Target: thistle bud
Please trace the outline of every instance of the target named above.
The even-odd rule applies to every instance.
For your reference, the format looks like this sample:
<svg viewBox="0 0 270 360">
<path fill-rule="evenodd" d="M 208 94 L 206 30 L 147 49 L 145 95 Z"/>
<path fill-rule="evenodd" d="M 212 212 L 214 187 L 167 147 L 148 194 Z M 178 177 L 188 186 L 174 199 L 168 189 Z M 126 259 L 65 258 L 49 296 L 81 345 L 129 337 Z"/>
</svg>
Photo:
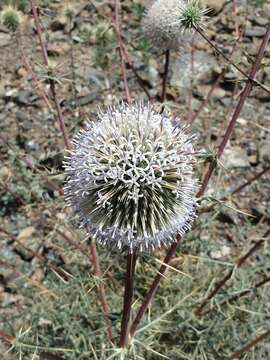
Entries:
<svg viewBox="0 0 270 360">
<path fill-rule="evenodd" d="M 0 16 L 1 22 L 2 24 L 12 31 L 16 31 L 21 22 L 21 18 L 19 13 L 14 7 L 10 6 L 6 6 L 2 11 Z"/>
<path fill-rule="evenodd" d="M 194 137 L 189 134 L 186 128 L 178 119 L 174 119 L 167 113 L 157 113 L 151 105 L 136 104 L 132 105 L 122 104 L 116 107 L 109 108 L 104 112 L 99 113 L 97 121 L 89 123 L 86 129 L 79 132 L 73 141 L 74 148 L 68 157 L 65 163 L 67 178 L 67 183 L 64 190 L 67 201 L 78 215 L 82 226 L 86 227 L 93 237 L 99 242 L 120 250 L 134 251 L 153 250 L 162 246 L 167 246 L 174 242 L 177 233 L 182 235 L 190 228 L 194 215 L 198 185 L 193 173 L 193 168 L 196 161 L 196 154 L 193 148 Z"/>
<path fill-rule="evenodd" d="M 172 50 L 176 49 L 188 39 L 188 35 L 185 30 L 191 30 L 202 26 L 204 18 L 205 11 L 202 9 L 198 0 L 156 0 L 147 10 L 142 22 L 143 30 L 146 36 L 149 38 L 153 45 L 162 50 Z"/>
</svg>

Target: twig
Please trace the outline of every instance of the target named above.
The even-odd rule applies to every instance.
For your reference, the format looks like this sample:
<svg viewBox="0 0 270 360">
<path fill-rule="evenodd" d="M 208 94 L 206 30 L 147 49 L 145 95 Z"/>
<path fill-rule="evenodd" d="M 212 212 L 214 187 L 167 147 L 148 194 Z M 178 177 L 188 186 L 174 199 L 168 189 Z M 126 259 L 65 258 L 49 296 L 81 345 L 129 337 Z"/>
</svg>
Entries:
<svg viewBox="0 0 270 360">
<path fill-rule="evenodd" d="M 192 124 L 199 115 L 208 103 L 212 94 L 220 82 L 224 75 L 226 71 L 226 65 L 218 76 L 215 81 L 212 85 L 204 100 L 201 103 L 198 109 L 195 113 L 191 114 L 189 118 L 189 123 Z M 236 49 L 236 45 L 235 45 L 232 50 L 229 56 L 230 60 L 231 59 L 233 54 Z"/>
<path fill-rule="evenodd" d="M 231 303 L 250 293 L 269 282 L 270 281 L 270 277 L 266 277 L 266 278 L 255 284 L 252 288 L 244 290 L 239 293 L 236 294 L 232 296 L 228 299 L 223 301 L 219 304 L 219 307 L 223 306 L 225 304 Z M 203 313 L 206 314 L 206 311 Z"/>
<path fill-rule="evenodd" d="M 168 73 L 170 60 L 170 50 L 166 50 L 165 54 L 165 58 L 164 69 L 162 83 L 161 103 L 164 104 L 165 99 L 166 101 L 166 89 Z M 163 108 L 162 111 L 164 110 L 164 106 L 163 104 Z"/>
<path fill-rule="evenodd" d="M 151 286 L 147 293 L 131 327 L 130 334 L 131 337 L 134 336 L 136 330 L 156 291 L 158 287 L 164 273 L 166 269 L 166 265 L 162 265 Z M 220 146 L 218 154 L 221 155 L 231 135 L 241 110 L 250 91 L 252 87 L 252 81 L 248 81 L 241 97 L 238 104 L 234 114 L 225 134 Z M 253 78 L 255 77 L 256 73 L 264 54 L 270 35 L 270 23 L 269 23 L 254 64 L 250 72 L 250 77 Z M 176 242 L 171 246 L 164 260 L 164 264 L 169 264 L 176 251 L 179 242 L 181 238 L 178 234 L 176 238 Z M 208 184 L 213 172 L 208 170 L 207 176 L 204 178 L 202 189 L 199 190 L 197 197 L 202 196 Z"/>
<path fill-rule="evenodd" d="M 120 59 L 120 65 L 122 77 L 124 84 L 125 93 L 127 102 L 130 103 L 131 99 L 128 84 L 126 70 L 126 66 L 124 58 L 124 53 L 122 43 L 121 31 L 121 27 L 119 17 L 119 13 L 121 9 L 121 5 L 119 2 L 119 0 L 115 0 L 115 2 L 114 23 L 117 37 L 118 47 Z"/>
<path fill-rule="evenodd" d="M 134 320 L 133 321 L 130 330 L 130 337 L 133 337 L 140 322 L 143 316 L 155 294 L 157 290 L 159 284 L 167 267 L 165 264 L 169 264 L 169 263 L 171 259 L 174 255 L 178 244 L 181 238 L 180 235 L 177 235 L 176 239 L 177 243 L 176 241 L 170 248 L 166 256 L 163 261 L 164 265 L 161 266 L 151 286 L 147 292 L 139 309 Z"/>
<path fill-rule="evenodd" d="M 39 82 L 37 77 L 28 60 L 25 53 L 21 40 L 21 34 L 19 33 L 16 34 L 16 39 L 18 47 L 20 50 L 22 57 L 23 62 L 28 72 L 31 76 L 34 83 L 37 89 L 39 90 L 42 97 L 48 109 L 51 113 L 54 113 L 54 111 L 46 93 L 44 89 Z"/>
<path fill-rule="evenodd" d="M 107 330 L 108 336 L 111 342 L 113 342 L 113 336 L 112 331 L 111 322 L 109 318 L 109 308 L 107 303 L 106 301 L 104 284 L 103 286 L 102 281 L 102 273 L 99 262 L 95 261 L 93 261 L 95 276 L 99 279 L 99 283 L 98 287 L 99 291 L 99 299 L 105 316 L 105 320 L 108 326 Z M 97 253 L 96 248 L 95 246 L 91 246 L 90 251 L 91 249 L 91 254 L 93 259 L 97 259 Z M 91 241 L 94 242 L 94 240 Z"/>
<path fill-rule="evenodd" d="M 12 269 L 13 273 L 18 275 L 18 277 L 20 277 L 25 278 L 27 283 L 32 286 L 34 286 L 40 290 L 43 292 L 41 293 L 47 293 L 51 295 L 52 297 L 57 298 L 56 294 L 51 290 L 40 284 L 39 282 L 20 271 L 13 265 L 8 263 L 7 262 L 0 259 L 0 265 L 8 268 Z"/>
<path fill-rule="evenodd" d="M 245 345 L 243 348 L 235 352 L 230 356 L 225 358 L 225 360 L 231 360 L 239 358 L 240 356 L 248 351 L 255 346 L 260 342 L 270 337 L 270 329 L 269 329 L 259 336 Z"/>
<path fill-rule="evenodd" d="M 250 179 L 248 180 L 244 183 L 235 189 L 231 194 L 231 195 L 235 195 L 237 193 L 241 191 L 248 186 L 258 179 L 262 177 L 266 172 L 270 171 L 270 165 L 269 165 L 266 167 L 260 172 L 256 174 Z"/>
<path fill-rule="evenodd" d="M 233 16 L 235 20 L 235 29 L 236 37 L 240 36 L 239 35 L 239 28 L 237 16 L 237 4 L 236 0 L 232 0 L 232 4 Z"/>
<path fill-rule="evenodd" d="M 241 111 L 245 103 L 246 99 L 249 95 L 252 88 L 252 79 L 254 79 L 262 59 L 270 37 L 270 23 L 269 23 L 265 34 L 258 53 L 256 57 L 255 63 L 253 65 L 249 74 L 250 81 L 248 80 L 242 93 L 240 99 L 236 108 L 232 116 L 232 118 L 226 131 L 222 141 L 218 149 L 216 157 L 219 159 L 223 153 L 226 145 L 233 131 Z M 205 190 L 216 166 L 216 162 L 211 162 L 205 175 L 199 192 L 198 197 L 201 197 Z"/>
<path fill-rule="evenodd" d="M 53 101 L 54 99 L 55 106 L 57 113 L 57 118 L 59 123 L 60 129 L 62 133 L 66 149 L 71 149 L 71 145 L 69 141 L 65 125 L 62 111 L 58 97 L 55 87 L 55 81 L 51 78 L 53 77 L 49 77 L 50 90 L 51 90 Z M 43 58 L 43 60 L 49 75 L 49 62 L 48 55 L 41 27 L 40 21 L 35 2 L 35 0 L 29 0 L 31 8 L 35 23 L 36 29 Z"/>
<path fill-rule="evenodd" d="M 202 303 L 195 311 L 196 316 L 197 315 L 203 315 L 202 311 L 204 308 L 208 303 L 217 293 L 226 283 L 232 276 L 234 272 L 234 269 L 231 269 L 216 285 L 215 287 L 210 293 L 207 297 Z M 251 255 L 261 247 L 265 240 L 263 239 L 262 239 L 257 242 L 251 247 L 248 252 L 236 261 L 236 268 L 238 268 L 242 266 Z M 263 238 L 267 237 L 269 235 L 270 231 L 269 229 L 264 235 Z"/>
<path fill-rule="evenodd" d="M 127 266 L 125 280 L 125 287 L 124 300 L 122 318 L 121 324 L 120 347 L 124 348 L 128 346 L 129 340 L 129 334 L 128 327 L 130 318 L 132 302 L 134 282 L 135 267 L 136 259 L 136 254 L 132 253 L 127 255 Z"/>
<path fill-rule="evenodd" d="M 250 75 L 252 74 L 248 74 L 244 71 L 237 65 L 225 54 L 216 46 L 200 28 L 196 28 L 196 31 L 213 47 L 218 54 L 222 56 L 225 60 L 237 70 L 248 80 L 252 83 L 253 83 L 260 87 L 269 94 L 270 94 L 270 89 L 269 89 L 265 86 L 256 80 Z M 267 37 L 267 30 L 266 32 L 263 38 Z"/>
<path fill-rule="evenodd" d="M 12 234 L 6 230 L 1 227 L 0 228 L 0 232 L 4 233 L 15 242 L 20 245 L 23 249 L 30 253 L 33 257 L 35 257 L 45 265 L 45 267 L 46 267 L 55 272 L 66 280 L 68 279 L 67 274 L 69 274 L 60 268 L 48 262 L 48 259 L 47 259 L 43 256 L 35 251 L 27 247 Z"/>
<path fill-rule="evenodd" d="M 196 33 L 194 33 L 192 37 L 191 51 L 190 55 L 191 57 L 190 76 L 190 86 L 188 94 L 188 111 L 187 122 L 190 122 L 190 120 L 192 117 L 193 112 L 192 109 L 193 88 L 193 84 L 194 68 L 194 61 L 195 43 L 195 39 Z"/>
<path fill-rule="evenodd" d="M 71 145 L 68 136 L 65 126 L 62 110 L 59 101 L 55 86 L 55 82 L 50 76 L 49 80 L 51 92 L 53 97 L 58 117 L 59 123 L 60 128 L 64 139 L 65 146 L 67 149 L 71 149 Z M 35 0 L 29 0 L 34 19 L 38 36 L 44 63 L 47 68 L 49 74 L 49 63 L 47 50 L 45 44 L 43 37 L 40 21 L 37 11 L 37 6 L 36 8 Z M 97 255 L 95 243 L 93 241 L 90 246 L 91 248 L 91 252 L 96 256 L 92 256 L 93 266 L 94 264 L 94 269 L 100 268 L 99 260 Z M 99 289 L 103 288 L 99 295 L 103 300 L 106 304 L 106 300 L 104 296 L 104 287 L 101 282 Z M 107 314 L 104 315 L 107 316 Z"/>
</svg>

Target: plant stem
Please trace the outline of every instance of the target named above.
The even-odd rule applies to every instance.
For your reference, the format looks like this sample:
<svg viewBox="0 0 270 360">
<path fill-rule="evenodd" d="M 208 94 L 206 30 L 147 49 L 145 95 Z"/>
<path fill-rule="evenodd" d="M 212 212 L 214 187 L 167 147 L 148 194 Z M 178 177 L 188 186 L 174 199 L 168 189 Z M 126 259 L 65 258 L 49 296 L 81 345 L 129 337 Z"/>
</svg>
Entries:
<svg viewBox="0 0 270 360">
<path fill-rule="evenodd" d="M 270 90 L 265 86 L 259 82 L 252 78 L 250 74 L 248 74 L 244 71 L 229 58 L 231 57 L 229 57 L 222 52 L 208 37 L 200 28 L 196 28 L 196 31 L 213 47 L 219 55 L 220 55 L 231 65 L 237 70 L 248 80 L 260 87 L 269 94 L 270 94 Z M 267 29 L 264 37 L 265 39 L 267 36 Z"/>
<path fill-rule="evenodd" d="M 57 117 L 59 124 L 60 129 L 62 133 L 66 149 L 71 149 L 71 144 L 70 144 L 64 121 L 64 119 L 62 111 L 58 97 L 55 87 L 55 82 L 51 77 L 49 80 L 50 88 L 53 100 L 55 104 L 55 106 L 57 113 Z M 49 62 L 48 55 L 41 27 L 40 20 L 35 2 L 35 0 L 29 0 L 31 8 L 35 23 L 37 33 L 42 54 L 44 65 L 46 66 L 48 73 L 49 71 Z"/>
<path fill-rule="evenodd" d="M 125 93 L 126 97 L 126 101 L 130 104 L 131 100 L 128 84 L 126 70 L 126 66 L 124 58 L 124 53 L 122 40 L 121 31 L 121 26 L 119 18 L 119 14 L 121 7 L 121 3 L 120 5 L 119 0 L 115 0 L 115 4 L 114 25 L 116 32 L 118 45 L 120 60 L 120 65 L 122 77 L 124 84 Z"/>
<path fill-rule="evenodd" d="M 127 255 L 127 265 L 125 281 L 125 288 L 124 297 L 123 312 L 121 324 L 120 347 L 124 348 L 128 346 L 129 340 L 129 334 L 128 327 L 130 318 L 132 302 L 134 283 L 135 266 L 136 260 L 136 254 L 132 253 Z"/>
<path fill-rule="evenodd" d="M 269 329 L 253 340 L 248 343 L 241 349 L 237 351 L 230 356 L 224 359 L 227 360 L 231 360 L 239 358 L 240 356 L 248 351 L 253 347 L 257 345 L 260 341 L 262 341 L 270 337 L 270 329 Z"/>
<path fill-rule="evenodd" d="M 263 170 L 256 174 L 250 179 L 246 181 L 246 182 L 241 185 L 234 190 L 232 191 L 231 195 L 233 195 L 241 191 L 246 187 L 248 186 L 261 177 L 267 172 L 270 171 L 270 165 L 269 165 L 263 169 Z"/>
<path fill-rule="evenodd" d="M 157 290 L 159 284 L 167 267 L 166 265 L 162 265 L 159 270 L 153 282 L 146 295 L 132 324 L 130 330 L 130 337 L 133 337 L 140 322 L 142 318 Z M 178 244 L 181 238 L 180 235 L 177 235 L 177 242 L 174 243 L 170 248 L 166 256 L 163 261 L 164 264 L 169 264 L 169 263 L 171 259 L 174 255 Z"/>
<path fill-rule="evenodd" d="M 207 304 L 217 293 L 226 283 L 232 276 L 234 272 L 234 269 L 231 269 L 216 285 L 215 287 L 203 302 L 196 310 L 195 313 L 197 315 L 202 315 L 202 311 Z M 237 268 L 241 267 L 250 256 L 261 247 L 264 242 L 264 240 L 259 240 L 259 241 L 255 243 L 249 251 L 236 262 L 236 266 Z"/>
<path fill-rule="evenodd" d="M 245 103 L 246 99 L 249 95 L 251 91 L 254 78 L 259 67 L 269 40 L 270 36 L 270 23 L 269 23 L 265 34 L 259 50 L 254 63 L 249 74 L 249 79 L 246 83 L 245 87 L 241 95 L 240 99 L 236 108 L 232 116 L 232 118 L 228 126 L 222 141 L 218 148 L 217 155 L 217 159 L 219 159 L 223 153 L 226 145 L 233 131 L 236 124 L 238 118 Z M 203 180 L 202 185 L 198 194 L 198 197 L 201 197 L 205 190 L 213 173 L 216 166 L 216 162 L 211 162 L 205 175 Z"/>
<path fill-rule="evenodd" d="M 166 89 L 168 73 L 170 60 L 170 50 L 166 50 L 165 55 L 164 71 L 163 74 L 162 89 L 161 100 L 162 105 L 166 99 Z M 164 106 L 163 104 L 162 111 L 164 110 Z"/>
<path fill-rule="evenodd" d="M 131 327 L 130 336 L 134 336 L 136 330 L 156 291 L 158 287 L 164 273 L 166 269 L 166 265 L 162 265 L 151 286 L 147 293 L 139 310 Z M 251 90 L 252 86 L 252 82 L 250 79 L 246 84 L 246 86 L 243 92 L 231 121 L 229 125 L 219 148 L 218 154 L 221 156 L 226 145 L 231 135 L 239 115 L 247 97 Z M 270 23 L 269 23 L 254 64 L 250 72 L 250 77 L 254 79 L 259 66 L 264 54 L 270 35 Z M 174 255 L 176 251 L 178 243 L 180 242 L 181 236 L 177 235 L 176 239 L 176 243 L 171 246 L 164 260 L 164 264 L 168 264 Z M 204 179 L 202 188 L 198 191 L 197 197 L 202 196 L 206 188 L 213 173 L 214 167 L 210 173 L 209 169 Z"/>
<path fill-rule="evenodd" d="M 107 303 L 105 299 L 105 289 L 103 284 L 102 283 L 102 273 L 100 265 L 98 259 L 97 251 L 96 250 L 96 246 L 92 246 L 90 247 L 92 258 L 92 260 L 94 268 L 94 272 L 95 274 L 98 278 L 100 282 L 98 286 L 99 292 L 99 299 L 105 316 L 105 320 L 108 326 L 107 331 L 110 341 L 113 341 L 113 335 L 112 333 L 111 322 L 109 318 L 109 308 Z M 91 241 L 94 242 L 94 240 Z"/>
</svg>

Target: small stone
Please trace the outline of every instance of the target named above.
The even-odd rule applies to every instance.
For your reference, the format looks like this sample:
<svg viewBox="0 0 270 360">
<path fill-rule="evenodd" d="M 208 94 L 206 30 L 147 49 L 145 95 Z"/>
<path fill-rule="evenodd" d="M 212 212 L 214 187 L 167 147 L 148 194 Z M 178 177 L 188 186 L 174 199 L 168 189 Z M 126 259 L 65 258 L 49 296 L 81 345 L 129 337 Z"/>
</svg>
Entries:
<svg viewBox="0 0 270 360">
<path fill-rule="evenodd" d="M 220 250 L 215 251 L 211 251 L 210 253 L 210 257 L 213 259 L 217 259 L 217 260 L 225 257 L 229 255 L 231 251 L 230 247 L 229 247 L 225 245 L 223 245 Z"/>
<path fill-rule="evenodd" d="M 245 167 L 249 167 L 249 159 L 247 155 L 245 150 L 237 146 L 233 147 L 230 147 L 226 148 L 223 155 L 221 159 L 222 164 L 228 169 L 230 168 Z"/>
<path fill-rule="evenodd" d="M 24 241 L 28 238 L 35 232 L 35 228 L 32 226 L 30 226 L 26 228 L 22 230 L 21 230 L 17 237 L 17 241 L 18 240 L 23 242 Z"/>
<path fill-rule="evenodd" d="M 11 36 L 9 34 L 0 32 L 0 47 L 3 47 L 9 45 L 11 42 Z"/>
<path fill-rule="evenodd" d="M 0 169 L 0 177 L 1 181 L 5 182 L 9 180 L 12 176 L 12 172 L 10 170 L 7 166 L 2 166 Z"/>
<path fill-rule="evenodd" d="M 245 36 L 250 37 L 263 37 L 265 35 L 266 29 L 265 27 L 255 26 L 251 28 L 247 28 L 245 34 Z"/>
<path fill-rule="evenodd" d="M 269 162 L 270 160 L 270 140 L 266 141 L 261 144 L 261 146 L 259 150 L 261 160 L 262 159 L 265 161 Z"/>
<path fill-rule="evenodd" d="M 23 67 L 19 67 L 16 72 L 17 77 L 20 78 L 26 78 L 28 74 L 27 70 Z"/>
<path fill-rule="evenodd" d="M 50 56 L 60 56 L 65 54 L 69 52 L 70 51 L 70 47 L 68 43 L 64 42 L 62 43 L 51 43 L 48 45 L 48 49 L 47 49 L 49 57 Z"/>
<path fill-rule="evenodd" d="M 240 119 L 239 117 L 237 121 L 240 125 L 245 126 L 247 125 L 247 120 L 243 118 L 240 117 Z"/>
</svg>

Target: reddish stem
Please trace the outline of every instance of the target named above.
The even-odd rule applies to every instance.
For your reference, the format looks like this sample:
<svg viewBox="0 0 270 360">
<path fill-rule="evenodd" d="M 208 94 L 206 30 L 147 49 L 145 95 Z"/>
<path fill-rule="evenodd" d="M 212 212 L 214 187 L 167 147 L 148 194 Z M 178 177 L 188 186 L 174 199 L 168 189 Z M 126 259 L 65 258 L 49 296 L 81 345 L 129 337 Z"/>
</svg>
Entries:
<svg viewBox="0 0 270 360">
<path fill-rule="evenodd" d="M 131 337 L 134 336 L 136 329 L 151 301 L 158 287 L 164 273 L 166 269 L 166 265 L 162 265 L 151 286 L 147 293 L 139 310 L 131 327 L 130 334 Z M 223 140 L 221 144 L 218 153 L 220 157 L 229 139 L 235 125 L 238 117 L 246 99 L 252 87 L 252 82 L 250 79 L 247 83 L 236 109 L 231 121 L 225 134 Z M 261 45 L 254 64 L 250 72 L 250 76 L 254 78 L 264 54 L 270 35 L 270 22 L 269 24 Z M 174 255 L 176 251 L 177 246 L 181 238 L 178 234 L 176 239 L 176 243 L 171 246 L 163 262 L 168 265 Z M 209 172 L 204 180 L 203 184 L 203 188 L 198 192 L 197 196 L 200 197 L 204 192 L 212 175 L 213 171 Z"/>
<path fill-rule="evenodd" d="M 99 299 L 105 316 L 105 320 L 108 326 L 107 330 L 108 336 L 111 342 L 113 339 L 112 329 L 111 326 L 111 322 L 109 318 L 109 308 L 107 303 L 106 301 L 104 284 L 103 286 L 102 281 L 102 273 L 100 265 L 98 261 L 93 261 L 95 275 L 96 275 L 99 281 L 98 290 L 99 288 Z M 98 258 L 97 252 L 96 250 L 96 246 L 91 246 L 90 251 L 91 249 L 91 253 L 93 260 Z M 94 242 L 93 239 L 92 242 Z"/>
<path fill-rule="evenodd" d="M 265 34 L 258 53 L 256 57 L 255 63 L 253 65 L 249 74 L 249 79 L 246 83 L 245 87 L 241 95 L 240 99 L 236 108 L 234 112 L 231 120 L 221 143 L 219 146 L 217 153 L 217 159 L 219 159 L 223 153 L 226 145 L 233 131 L 241 111 L 245 103 L 246 99 L 249 95 L 252 88 L 253 81 L 262 59 L 264 55 L 265 50 L 270 37 L 270 23 L 269 23 Z M 203 180 L 202 185 L 198 194 L 198 197 L 201 197 L 205 190 L 216 166 L 216 162 L 211 162 L 205 175 Z"/>
<path fill-rule="evenodd" d="M 55 82 L 51 77 L 49 81 L 49 82 L 52 95 L 55 105 L 57 113 L 58 122 L 59 122 L 60 129 L 62 133 L 66 149 L 71 149 L 71 145 L 69 141 L 64 121 L 64 119 L 61 107 L 59 101 L 57 93 L 55 87 Z M 44 63 L 48 71 L 49 71 L 49 62 L 48 55 L 41 27 L 41 25 L 35 2 L 35 0 L 29 0 L 31 8 L 35 23 L 36 29 L 43 58 Z"/>
<path fill-rule="evenodd" d="M 165 55 L 164 71 L 163 73 L 162 86 L 161 103 L 162 103 L 162 105 L 166 99 L 166 89 L 168 73 L 169 68 L 170 56 L 170 50 L 166 50 Z M 163 104 L 163 109 L 164 109 L 164 105 Z"/>
<path fill-rule="evenodd" d="M 124 58 L 124 53 L 122 41 L 121 30 L 121 26 L 119 18 L 119 13 L 121 9 L 121 3 L 119 3 L 119 0 L 115 0 L 115 16 L 114 21 L 117 38 L 119 52 L 120 60 L 120 65 L 122 77 L 124 84 L 125 93 L 127 102 L 130 103 L 131 99 L 128 84 L 126 70 L 126 66 Z"/>
<path fill-rule="evenodd" d="M 167 267 L 166 265 L 162 265 L 159 270 L 151 286 L 147 292 L 146 296 L 145 296 L 137 314 L 131 326 L 130 331 L 130 337 L 133 337 L 140 322 L 151 301 L 155 294 L 157 290 L 159 284 Z M 170 248 L 166 256 L 163 261 L 164 264 L 169 264 L 176 251 L 177 247 L 178 244 L 181 238 L 178 234 L 176 238 L 177 241 Z"/>
<path fill-rule="evenodd" d="M 270 165 L 269 165 L 260 172 L 256 174 L 250 179 L 248 180 L 243 184 L 236 188 L 231 194 L 233 195 L 241 191 L 248 186 L 258 179 L 262 177 L 264 174 L 270 170 Z"/>
<path fill-rule="evenodd" d="M 270 329 L 269 329 L 259 336 L 245 345 L 243 348 L 235 352 L 230 356 L 224 359 L 227 360 L 231 360 L 239 358 L 240 356 L 248 351 L 255 346 L 260 342 L 270 337 Z"/>
<path fill-rule="evenodd" d="M 230 279 L 234 272 L 234 269 L 231 269 L 216 285 L 215 287 L 203 302 L 195 311 L 196 315 L 202 315 L 202 311 L 207 304 L 227 282 Z M 245 262 L 253 253 L 259 249 L 264 242 L 264 240 L 259 240 L 259 241 L 255 243 L 249 251 L 236 262 L 236 267 L 238 268 L 242 266 Z M 267 236 L 267 232 L 264 236 L 264 237 Z"/>
<path fill-rule="evenodd" d="M 120 347 L 124 348 L 128 346 L 129 340 L 129 334 L 128 327 L 130 318 L 132 302 L 133 294 L 134 282 L 135 268 L 136 258 L 136 254 L 132 253 L 127 255 L 127 266 L 125 280 L 125 287 L 124 300 L 122 316 L 121 327 L 120 343 Z"/>
</svg>

